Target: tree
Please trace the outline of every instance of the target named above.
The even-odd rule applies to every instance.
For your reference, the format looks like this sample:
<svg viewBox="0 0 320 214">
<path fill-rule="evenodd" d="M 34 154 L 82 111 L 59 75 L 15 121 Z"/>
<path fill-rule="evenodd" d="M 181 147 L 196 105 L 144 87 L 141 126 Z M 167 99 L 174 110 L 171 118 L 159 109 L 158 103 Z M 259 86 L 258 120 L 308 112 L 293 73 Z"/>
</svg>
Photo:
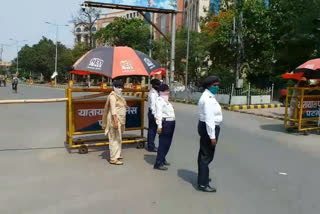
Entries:
<svg viewBox="0 0 320 214">
<path fill-rule="evenodd" d="M 145 53 L 149 53 L 148 52 L 150 46 L 149 41 L 149 25 L 145 24 L 143 20 L 135 18 L 136 19 L 128 19 L 120 17 L 121 18 L 115 18 L 115 20 L 111 23 L 105 27 L 101 29 L 96 33 L 95 37 L 100 43 L 112 46 L 127 46 Z"/>
<path fill-rule="evenodd" d="M 208 51 L 208 57 L 207 61 L 209 61 L 210 65 L 208 69 L 207 75 L 218 75 L 221 79 L 221 86 L 226 87 L 230 86 L 234 79 L 234 72 L 236 51 L 235 46 L 231 43 L 233 34 L 232 22 L 234 15 L 234 10 L 227 10 L 225 11 L 221 11 L 218 15 L 214 14 L 210 14 L 204 19 L 203 19 L 201 24 L 202 34 L 204 39 L 201 41 L 206 41 L 207 45 L 208 46 L 204 48 Z"/>
<path fill-rule="evenodd" d="M 38 42 L 38 43 L 32 46 L 25 45 L 19 52 L 19 68 L 20 76 L 29 77 L 30 72 L 37 73 L 43 73 L 45 80 L 49 80 L 54 70 L 55 62 L 55 45 L 53 41 L 44 37 Z M 67 48 L 62 44 L 58 42 L 58 74 L 59 72 L 58 78 L 60 82 L 66 79 L 67 72 L 71 66 L 74 60 L 71 50 Z M 12 67 L 16 67 L 16 59 L 14 59 Z"/>
<path fill-rule="evenodd" d="M 248 68 L 245 74 L 250 82 L 256 82 L 262 80 L 261 82 L 267 84 L 270 78 L 265 77 L 271 76 L 273 72 L 273 68 L 275 57 L 275 49 L 273 41 L 272 42 L 273 30 L 272 15 L 267 4 L 266 5 L 265 1 L 258 0 L 245 1 L 242 9 L 243 15 L 243 40 L 244 54 L 243 61 L 248 65 L 249 69 Z M 261 87 L 265 85 L 260 84 Z"/>
<path fill-rule="evenodd" d="M 100 16 L 101 10 L 95 8 L 89 7 L 87 8 L 81 8 L 78 13 L 77 16 L 73 16 L 72 21 L 73 22 L 75 26 L 82 25 L 88 32 L 89 38 L 88 36 L 89 42 L 89 48 L 92 49 L 93 47 L 93 33 L 92 29 L 96 22 L 99 18 Z"/>
</svg>

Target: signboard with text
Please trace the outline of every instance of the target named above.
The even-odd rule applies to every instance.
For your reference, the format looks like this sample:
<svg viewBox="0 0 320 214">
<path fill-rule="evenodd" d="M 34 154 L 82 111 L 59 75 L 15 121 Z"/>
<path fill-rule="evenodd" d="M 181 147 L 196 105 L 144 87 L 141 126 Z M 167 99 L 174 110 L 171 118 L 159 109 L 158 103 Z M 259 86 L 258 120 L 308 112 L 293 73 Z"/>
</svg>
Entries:
<svg viewBox="0 0 320 214">
<path fill-rule="evenodd" d="M 119 5 L 132 6 L 150 8 L 162 9 L 171 10 L 176 10 L 177 8 L 177 0 L 90 0 L 90 2 L 100 3 L 111 4 Z"/>
<path fill-rule="evenodd" d="M 320 97 L 318 98 L 305 98 L 303 102 L 303 113 L 302 117 L 305 118 L 318 118 L 319 116 L 320 101 Z M 298 114 L 297 117 L 298 118 L 300 109 L 301 107 L 300 102 L 298 102 L 298 107 L 299 111 L 296 113 Z"/>
<path fill-rule="evenodd" d="M 73 112 L 74 114 L 75 132 L 83 132 L 98 131 L 102 130 L 102 115 L 103 117 L 105 103 L 97 101 L 98 102 L 84 103 L 74 103 L 74 108 Z M 141 101 L 128 101 L 127 104 L 128 106 L 126 116 L 126 128 L 134 128 L 141 129 Z"/>
</svg>

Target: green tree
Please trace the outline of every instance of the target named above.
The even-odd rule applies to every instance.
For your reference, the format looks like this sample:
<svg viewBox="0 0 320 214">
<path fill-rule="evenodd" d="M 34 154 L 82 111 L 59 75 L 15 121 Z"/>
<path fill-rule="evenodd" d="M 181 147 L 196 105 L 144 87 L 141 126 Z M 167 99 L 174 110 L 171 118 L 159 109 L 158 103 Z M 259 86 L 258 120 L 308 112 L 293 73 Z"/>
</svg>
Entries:
<svg viewBox="0 0 320 214">
<path fill-rule="evenodd" d="M 208 70 L 207 75 L 215 75 L 221 77 L 221 86 L 226 87 L 230 86 L 234 81 L 235 54 L 236 49 L 232 42 L 232 20 L 234 16 L 234 13 L 232 9 L 225 11 L 220 11 L 219 15 L 209 15 L 204 19 L 203 19 L 201 24 L 203 39 L 208 46 L 204 48 L 208 51 L 208 57 L 207 61 L 209 61 L 210 65 Z"/>
<path fill-rule="evenodd" d="M 53 41 L 44 37 L 38 42 L 38 43 L 32 46 L 25 45 L 19 52 L 19 70 L 20 76 L 29 77 L 29 72 L 36 73 L 43 73 L 45 80 L 49 81 L 51 76 L 54 71 L 55 63 L 55 45 Z M 61 81 L 65 80 L 68 73 L 67 72 L 71 66 L 74 60 L 73 59 L 71 50 L 67 48 L 62 44 L 58 42 L 58 65 L 57 70 L 59 74 L 58 76 L 58 80 Z M 17 66 L 16 65 L 16 58 L 13 62 L 13 67 Z"/>
<path fill-rule="evenodd" d="M 148 53 L 149 47 L 149 25 L 145 24 L 143 20 L 135 18 L 136 19 L 128 19 L 120 17 L 121 18 L 115 18 L 115 20 L 111 23 L 105 27 L 99 30 L 95 35 L 95 37 L 100 43 L 111 46 L 127 46 L 137 50 L 139 50 L 145 53 Z"/>
</svg>

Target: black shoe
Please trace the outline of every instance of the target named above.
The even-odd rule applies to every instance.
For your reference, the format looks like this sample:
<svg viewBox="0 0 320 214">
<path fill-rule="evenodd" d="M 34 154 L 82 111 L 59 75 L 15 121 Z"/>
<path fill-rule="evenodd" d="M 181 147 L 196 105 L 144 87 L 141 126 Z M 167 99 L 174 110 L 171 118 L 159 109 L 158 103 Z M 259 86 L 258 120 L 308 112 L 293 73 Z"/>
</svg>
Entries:
<svg viewBox="0 0 320 214">
<path fill-rule="evenodd" d="M 212 187 L 211 188 L 208 184 L 207 186 L 203 186 L 199 185 L 198 188 L 200 191 L 207 192 L 216 192 L 216 189 Z"/>
<path fill-rule="evenodd" d="M 158 150 L 156 147 L 152 149 L 149 149 L 148 147 L 148 151 L 151 152 L 157 152 Z"/>
<path fill-rule="evenodd" d="M 168 170 L 168 168 L 162 165 L 160 166 L 154 166 L 154 169 L 156 169 L 164 171 Z"/>
<path fill-rule="evenodd" d="M 170 166 L 171 164 L 165 160 L 163 163 L 164 166 Z"/>
</svg>

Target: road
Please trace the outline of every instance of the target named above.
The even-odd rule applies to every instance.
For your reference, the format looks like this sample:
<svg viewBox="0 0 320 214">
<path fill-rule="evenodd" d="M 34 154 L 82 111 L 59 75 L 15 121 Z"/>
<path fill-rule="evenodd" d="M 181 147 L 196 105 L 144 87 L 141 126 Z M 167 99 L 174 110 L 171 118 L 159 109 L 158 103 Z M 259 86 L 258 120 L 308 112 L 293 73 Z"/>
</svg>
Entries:
<svg viewBox="0 0 320 214">
<path fill-rule="evenodd" d="M 318 214 L 320 210 L 320 163 L 320 149 L 319 136 L 315 135 L 303 136 L 285 133 L 280 121 L 225 111 L 220 142 L 217 147 L 215 160 L 211 167 L 211 175 L 218 190 L 217 194 L 196 191 L 198 142 L 199 138 L 196 131 L 197 115 L 197 107 L 192 105 L 174 104 L 177 118 L 177 125 L 173 144 L 168 156 L 168 161 L 172 164 L 167 172 L 152 170 L 155 154 L 129 146 L 123 149 L 125 166 L 112 166 L 107 161 L 108 152 L 104 149 L 96 150 L 85 155 L 81 155 L 76 152 L 69 154 L 63 146 L 65 135 L 65 103 L 48 104 L 0 105 L 0 122 L 0 214 L 53 214 L 60 213 L 77 214 L 98 213 L 137 214 L 146 213 L 161 214 L 166 213 L 171 214 L 271 214 Z M 18 94 L 13 94 L 9 87 L 0 89 L 0 99 L 51 98 L 64 97 L 64 91 L 56 89 L 20 86 Z"/>
</svg>

